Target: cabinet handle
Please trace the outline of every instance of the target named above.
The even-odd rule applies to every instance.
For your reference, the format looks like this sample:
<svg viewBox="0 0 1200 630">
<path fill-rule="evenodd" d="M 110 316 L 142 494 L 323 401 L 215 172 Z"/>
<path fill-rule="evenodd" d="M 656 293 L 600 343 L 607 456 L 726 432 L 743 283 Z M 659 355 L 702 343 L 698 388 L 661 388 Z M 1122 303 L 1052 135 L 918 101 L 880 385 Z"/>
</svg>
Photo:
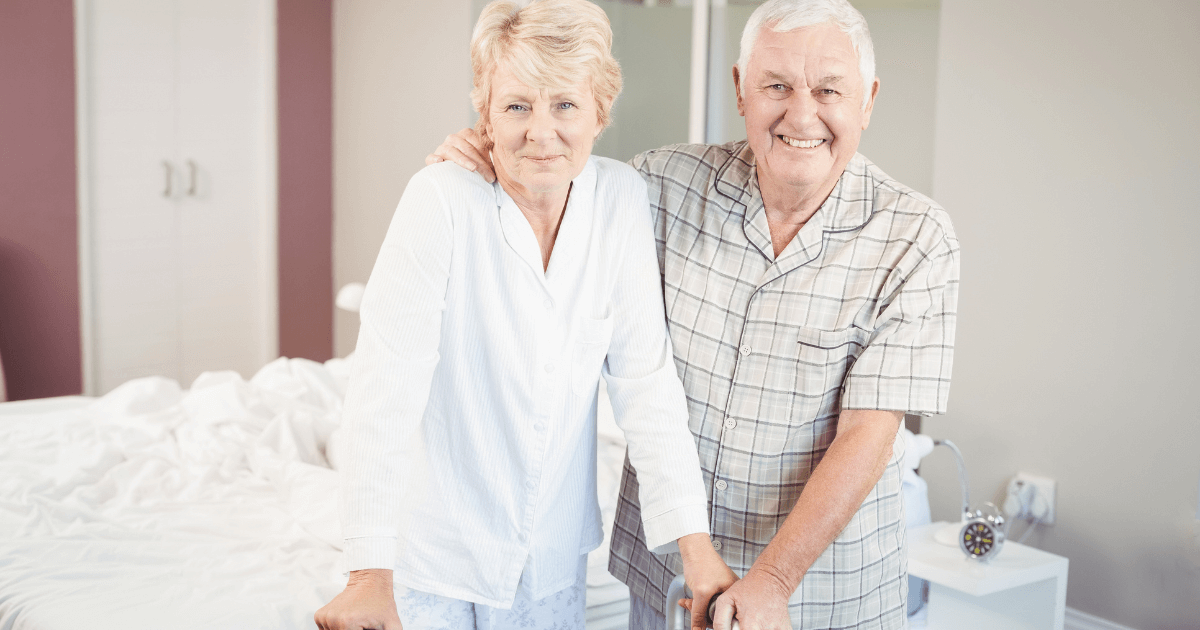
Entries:
<svg viewBox="0 0 1200 630">
<path fill-rule="evenodd" d="M 188 159 L 187 163 L 189 172 L 189 187 L 187 191 L 187 196 L 196 196 L 197 190 L 197 166 L 194 161 Z"/>
<path fill-rule="evenodd" d="M 169 161 L 163 160 L 162 163 L 165 173 L 165 183 L 163 193 L 162 193 L 164 197 L 168 198 L 172 197 L 173 189 L 173 166 Z"/>
</svg>

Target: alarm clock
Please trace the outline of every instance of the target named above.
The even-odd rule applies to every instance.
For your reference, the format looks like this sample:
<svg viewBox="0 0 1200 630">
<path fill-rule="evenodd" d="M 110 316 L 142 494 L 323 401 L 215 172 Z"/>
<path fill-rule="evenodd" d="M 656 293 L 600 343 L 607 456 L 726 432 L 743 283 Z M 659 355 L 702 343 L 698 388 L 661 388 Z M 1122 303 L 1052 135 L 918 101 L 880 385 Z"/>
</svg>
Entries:
<svg viewBox="0 0 1200 630">
<path fill-rule="evenodd" d="M 1005 534 L 1006 530 L 1004 517 L 994 505 L 989 503 L 984 506 L 992 509 L 978 509 L 971 513 L 965 513 L 963 522 L 959 532 L 958 541 L 960 549 L 971 559 L 982 561 L 987 561 L 999 554 L 1005 540 Z"/>
<path fill-rule="evenodd" d="M 969 499 L 969 487 L 964 459 L 958 447 L 948 440 L 935 440 L 934 445 L 945 445 L 953 451 L 958 467 L 962 492 L 962 519 L 958 534 L 958 547 L 969 559 L 986 562 L 996 557 L 1002 549 L 1006 534 L 1006 522 L 1002 512 L 992 503 L 986 503 L 983 509 L 971 509 Z"/>
</svg>

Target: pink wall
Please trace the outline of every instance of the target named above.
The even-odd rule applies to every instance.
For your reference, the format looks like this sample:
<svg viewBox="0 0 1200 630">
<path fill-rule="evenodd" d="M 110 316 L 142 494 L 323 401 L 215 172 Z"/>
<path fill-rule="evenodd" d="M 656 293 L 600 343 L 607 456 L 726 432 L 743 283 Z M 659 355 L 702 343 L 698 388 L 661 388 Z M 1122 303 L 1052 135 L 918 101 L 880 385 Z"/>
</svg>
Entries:
<svg viewBox="0 0 1200 630">
<path fill-rule="evenodd" d="M 71 0 L 0 0 L 0 352 L 10 401 L 82 392 L 77 225 L 73 4 Z M 332 215 L 332 16 L 330 0 L 278 0 L 279 106 L 279 298 L 281 354 L 323 360 L 333 356 Z"/>
<path fill-rule="evenodd" d="M 82 392 L 77 227 L 73 10 L 71 0 L 0 0 L 0 350 L 10 401 Z"/>
<path fill-rule="evenodd" d="M 278 0 L 278 9 L 279 249 L 279 345 L 282 356 L 326 360 L 333 356 L 332 188 L 332 8 L 330 0 Z"/>
</svg>

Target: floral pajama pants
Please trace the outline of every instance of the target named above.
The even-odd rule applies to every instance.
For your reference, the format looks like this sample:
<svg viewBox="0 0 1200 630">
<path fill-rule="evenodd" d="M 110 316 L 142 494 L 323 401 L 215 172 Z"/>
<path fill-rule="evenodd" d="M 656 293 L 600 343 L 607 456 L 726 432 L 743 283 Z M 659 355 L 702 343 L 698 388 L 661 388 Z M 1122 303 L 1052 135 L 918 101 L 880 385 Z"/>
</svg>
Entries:
<svg viewBox="0 0 1200 630">
<path fill-rule="evenodd" d="M 399 616 L 405 630 L 580 630 L 584 629 L 586 594 L 586 554 L 579 557 L 576 583 L 540 600 L 530 600 L 523 575 L 511 609 L 503 609 L 414 590 L 397 584 L 394 591 Z"/>
</svg>

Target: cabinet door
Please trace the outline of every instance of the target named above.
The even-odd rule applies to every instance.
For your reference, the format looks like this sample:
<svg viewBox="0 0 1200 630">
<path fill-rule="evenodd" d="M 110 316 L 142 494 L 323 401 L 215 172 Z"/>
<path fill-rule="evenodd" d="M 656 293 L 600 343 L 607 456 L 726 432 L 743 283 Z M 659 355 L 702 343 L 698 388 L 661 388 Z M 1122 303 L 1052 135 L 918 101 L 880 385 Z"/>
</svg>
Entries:
<svg viewBox="0 0 1200 630">
<path fill-rule="evenodd" d="M 176 152 L 176 6 L 160 0 L 88 0 L 81 7 L 86 83 L 81 99 L 90 136 L 85 147 L 92 245 L 91 272 L 93 303 L 93 349 L 98 393 L 105 392 L 131 378 L 155 374 L 178 377 L 179 349 L 177 225 L 175 208 L 180 184 L 177 171 L 169 173 L 164 162 L 173 160 Z"/>
<path fill-rule="evenodd" d="M 179 158 L 187 172 L 189 194 L 182 197 L 179 209 L 180 274 L 179 281 L 181 375 L 186 382 L 205 370 L 236 369 L 248 378 L 270 358 L 271 320 L 274 309 L 274 248 L 267 246 L 274 236 L 274 95 L 273 6 L 265 0 L 179 0 L 178 81 Z"/>
<path fill-rule="evenodd" d="M 104 393 L 131 378 L 156 374 L 176 379 L 186 387 L 201 371 L 233 369 L 248 377 L 274 355 L 274 189 L 275 183 L 273 6 L 269 0 L 82 0 L 80 15 L 86 63 L 82 105 L 87 117 L 88 204 L 92 248 L 90 281 L 93 295 L 92 335 L 95 393 Z"/>
</svg>

